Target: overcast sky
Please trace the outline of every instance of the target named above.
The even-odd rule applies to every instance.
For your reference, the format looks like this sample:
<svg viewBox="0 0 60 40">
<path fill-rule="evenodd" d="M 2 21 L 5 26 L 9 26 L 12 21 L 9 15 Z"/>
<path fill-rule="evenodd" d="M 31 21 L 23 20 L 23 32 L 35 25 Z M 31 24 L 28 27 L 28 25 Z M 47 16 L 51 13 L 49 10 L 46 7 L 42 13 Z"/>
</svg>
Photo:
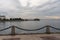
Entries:
<svg viewBox="0 0 60 40">
<path fill-rule="evenodd" d="M 12 18 L 16 17 L 27 18 L 36 18 L 49 19 L 60 19 L 60 0 L 0 0 L 0 15 L 6 15 L 8 17 L 6 18 L 14 17 Z"/>
</svg>

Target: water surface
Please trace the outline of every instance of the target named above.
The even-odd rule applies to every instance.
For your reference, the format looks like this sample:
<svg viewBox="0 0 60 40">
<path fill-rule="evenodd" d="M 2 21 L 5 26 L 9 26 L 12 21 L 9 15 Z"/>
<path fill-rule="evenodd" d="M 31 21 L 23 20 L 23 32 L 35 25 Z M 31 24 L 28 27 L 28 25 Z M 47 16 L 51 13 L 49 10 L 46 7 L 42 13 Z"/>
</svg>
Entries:
<svg viewBox="0 0 60 40">
<path fill-rule="evenodd" d="M 0 22 L 0 29 L 3 29 L 8 27 L 14 25 L 21 28 L 28 29 L 35 29 L 43 27 L 43 26 L 50 25 L 57 28 L 60 28 L 60 19 L 42 19 L 39 21 L 10 21 L 4 22 Z M 16 33 L 19 33 L 17 34 L 22 33 L 41 33 L 45 32 L 45 27 L 44 29 L 36 31 L 27 31 L 16 29 Z M 11 29 L 7 29 L 9 30 L 1 31 L 0 34 L 10 34 L 11 33 Z M 56 30 L 51 28 L 51 31 L 54 32 L 58 32 L 60 30 Z"/>
</svg>

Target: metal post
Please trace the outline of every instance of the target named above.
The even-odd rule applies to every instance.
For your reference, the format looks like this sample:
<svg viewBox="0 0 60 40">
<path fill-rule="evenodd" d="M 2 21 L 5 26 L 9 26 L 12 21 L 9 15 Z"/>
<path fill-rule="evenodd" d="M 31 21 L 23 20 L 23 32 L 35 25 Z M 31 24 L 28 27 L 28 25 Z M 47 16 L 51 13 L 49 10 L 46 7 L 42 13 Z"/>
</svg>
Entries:
<svg viewBox="0 0 60 40">
<path fill-rule="evenodd" d="M 15 26 L 11 26 L 11 35 L 15 35 Z"/>
<path fill-rule="evenodd" d="M 50 34 L 51 33 L 50 30 L 50 26 L 48 24 L 46 27 L 46 34 Z"/>
</svg>

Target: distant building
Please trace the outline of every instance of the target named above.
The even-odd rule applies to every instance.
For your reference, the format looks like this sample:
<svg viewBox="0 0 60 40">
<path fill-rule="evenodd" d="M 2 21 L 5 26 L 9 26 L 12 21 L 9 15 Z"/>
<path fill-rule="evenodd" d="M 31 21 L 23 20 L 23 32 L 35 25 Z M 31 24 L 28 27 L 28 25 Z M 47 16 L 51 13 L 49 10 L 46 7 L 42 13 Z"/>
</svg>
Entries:
<svg viewBox="0 0 60 40">
<path fill-rule="evenodd" d="M 3 16 L 0 16 L 0 19 L 5 19 L 7 17 Z"/>
</svg>

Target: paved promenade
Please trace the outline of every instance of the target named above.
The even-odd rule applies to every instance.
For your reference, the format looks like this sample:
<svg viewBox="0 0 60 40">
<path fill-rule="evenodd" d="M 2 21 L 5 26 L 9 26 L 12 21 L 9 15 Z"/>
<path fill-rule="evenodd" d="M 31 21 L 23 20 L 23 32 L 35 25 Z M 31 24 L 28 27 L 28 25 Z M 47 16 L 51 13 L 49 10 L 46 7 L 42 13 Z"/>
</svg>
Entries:
<svg viewBox="0 0 60 40">
<path fill-rule="evenodd" d="M 11 35 L 5 36 L 0 36 L 0 40 L 60 40 L 60 34 L 30 34 L 28 35 L 21 35 L 9 36 Z"/>
</svg>

